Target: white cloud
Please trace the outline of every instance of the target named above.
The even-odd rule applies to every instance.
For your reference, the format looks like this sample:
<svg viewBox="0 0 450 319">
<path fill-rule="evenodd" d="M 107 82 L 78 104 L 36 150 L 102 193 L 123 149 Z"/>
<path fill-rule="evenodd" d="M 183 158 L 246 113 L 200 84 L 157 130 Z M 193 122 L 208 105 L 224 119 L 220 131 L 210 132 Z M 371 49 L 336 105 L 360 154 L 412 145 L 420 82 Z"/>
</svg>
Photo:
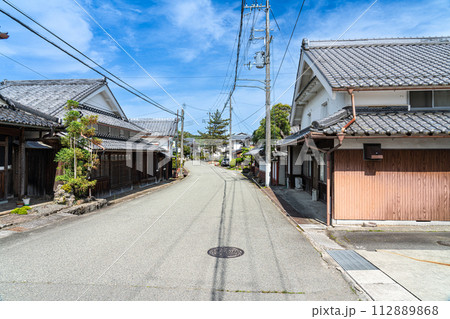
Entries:
<svg viewBox="0 0 450 319">
<path fill-rule="evenodd" d="M 188 1 L 180 0 L 174 1 L 166 1 L 160 10 L 168 20 L 179 31 L 178 35 L 174 34 L 179 41 L 183 41 L 181 49 L 178 54 L 181 59 L 185 62 L 190 62 L 214 46 L 221 46 L 229 44 L 234 40 L 234 33 L 229 30 L 235 30 L 238 22 L 235 12 L 229 7 L 220 7 L 209 0 Z"/>
</svg>

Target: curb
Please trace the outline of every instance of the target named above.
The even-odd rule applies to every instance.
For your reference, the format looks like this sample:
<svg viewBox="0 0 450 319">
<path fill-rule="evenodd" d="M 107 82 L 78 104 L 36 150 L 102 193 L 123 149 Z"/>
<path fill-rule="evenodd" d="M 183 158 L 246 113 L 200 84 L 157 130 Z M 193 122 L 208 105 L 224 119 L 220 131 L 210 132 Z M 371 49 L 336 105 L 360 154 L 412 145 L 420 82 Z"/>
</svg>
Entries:
<svg viewBox="0 0 450 319">
<path fill-rule="evenodd" d="M 38 207 L 46 205 L 53 202 L 54 201 L 47 201 L 49 202 L 45 202 L 33 205 L 27 205 L 33 209 Z M 0 212 L 0 216 L 2 216 L 10 214 L 10 213 L 14 208 L 13 209 L 6 211 Z"/>
</svg>

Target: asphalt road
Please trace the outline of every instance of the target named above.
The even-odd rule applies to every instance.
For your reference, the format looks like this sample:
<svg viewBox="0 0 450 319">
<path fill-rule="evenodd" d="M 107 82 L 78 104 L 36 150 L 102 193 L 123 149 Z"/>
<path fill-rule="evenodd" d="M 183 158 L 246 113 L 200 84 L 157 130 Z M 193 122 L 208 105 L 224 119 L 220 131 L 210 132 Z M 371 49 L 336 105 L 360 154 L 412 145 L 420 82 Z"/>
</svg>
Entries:
<svg viewBox="0 0 450 319">
<path fill-rule="evenodd" d="M 336 269 L 328 266 L 302 233 L 292 226 L 270 201 L 256 186 L 235 172 L 205 164 L 197 165 L 188 164 L 191 174 L 182 182 L 139 198 L 103 209 L 91 214 L 65 220 L 49 226 L 0 239 L 0 299 L 5 300 L 358 300 L 357 296 Z M 242 256 L 228 259 L 211 257 L 207 253 L 209 249 L 218 246 L 238 247 L 245 252 Z"/>
</svg>

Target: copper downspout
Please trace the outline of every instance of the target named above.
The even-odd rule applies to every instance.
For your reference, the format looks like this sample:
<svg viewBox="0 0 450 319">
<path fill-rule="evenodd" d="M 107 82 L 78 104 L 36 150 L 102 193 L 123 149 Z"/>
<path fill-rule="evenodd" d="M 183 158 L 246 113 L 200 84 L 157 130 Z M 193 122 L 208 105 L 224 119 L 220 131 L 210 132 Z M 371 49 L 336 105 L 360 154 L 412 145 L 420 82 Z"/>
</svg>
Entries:
<svg viewBox="0 0 450 319">
<path fill-rule="evenodd" d="M 331 171 L 331 153 L 338 149 L 340 146 L 341 148 L 344 138 L 344 134 L 342 133 L 338 133 L 338 145 L 334 146 L 334 147 L 327 151 L 321 149 L 313 146 L 309 145 L 308 141 L 310 136 L 308 134 L 305 138 L 305 142 L 309 149 L 310 148 L 319 151 L 325 154 L 326 154 L 327 168 L 327 226 L 331 226 L 331 213 L 332 215 L 331 208 L 330 196 L 331 194 L 331 177 L 330 179 Z"/>
<path fill-rule="evenodd" d="M 348 92 L 351 96 L 352 108 L 353 116 L 352 120 L 351 120 L 342 128 L 341 133 L 344 133 L 347 128 L 354 122 L 356 121 L 356 111 L 355 107 L 354 96 L 353 89 L 348 89 Z"/>
</svg>

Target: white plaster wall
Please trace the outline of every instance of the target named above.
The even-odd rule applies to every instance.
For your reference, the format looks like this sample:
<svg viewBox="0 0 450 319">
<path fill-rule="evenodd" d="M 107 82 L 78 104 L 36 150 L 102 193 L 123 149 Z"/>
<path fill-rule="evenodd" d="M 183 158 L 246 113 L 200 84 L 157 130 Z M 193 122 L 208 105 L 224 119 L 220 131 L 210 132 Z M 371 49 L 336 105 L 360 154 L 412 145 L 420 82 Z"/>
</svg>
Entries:
<svg viewBox="0 0 450 319">
<path fill-rule="evenodd" d="M 327 92 L 322 86 L 316 95 L 316 96 L 311 99 L 305 107 L 302 116 L 301 125 L 300 129 L 308 127 L 314 121 L 319 120 L 332 114 L 336 112 L 346 106 L 345 95 L 349 95 L 344 92 L 335 92 L 331 97 Z M 311 116 L 308 116 L 308 113 L 311 113 Z M 326 106 L 322 105 L 326 102 Z"/>
<path fill-rule="evenodd" d="M 351 138 L 344 139 L 342 146 L 338 149 L 363 149 L 363 143 L 377 143 L 381 144 L 381 149 L 450 149 L 450 137 L 448 138 L 387 138 L 373 139 L 361 138 L 349 139 Z M 335 145 L 339 143 L 336 140 Z"/>
<path fill-rule="evenodd" d="M 87 103 L 92 105 L 96 107 L 110 112 L 114 112 L 115 110 L 111 108 L 111 107 L 107 102 L 103 96 L 104 95 L 100 93 L 98 94 L 97 94 L 85 101 Z"/>
<path fill-rule="evenodd" d="M 171 137 L 158 137 L 154 138 L 148 137 L 150 138 L 146 138 L 147 141 L 154 144 L 159 143 L 159 146 L 164 149 L 168 151 L 172 150 L 171 149 Z"/>
<path fill-rule="evenodd" d="M 323 87 L 321 87 L 315 97 L 312 98 L 304 108 L 301 121 L 300 122 L 301 126 L 300 129 L 307 128 L 314 120 L 319 120 L 332 114 L 347 106 L 351 106 L 351 96 L 346 92 L 333 92 L 332 96 L 329 95 Z M 355 91 L 355 106 L 395 106 L 406 105 L 408 104 L 407 91 L 396 91 Z M 323 106 L 326 101 L 327 106 Z"/>
<path fill-rule="evenodd" d="M 406 105 L 408 104 L 407 97 L 408 96 L 407 91 L 401 91 L 391 90 L 389 91 L 355 91 L 354 93 L 356 106 L 395 106 Z M 351 96 L 347 93 L 345 93 L 346 97 L 346 105 L 351 105 Z"/>
</svg>

